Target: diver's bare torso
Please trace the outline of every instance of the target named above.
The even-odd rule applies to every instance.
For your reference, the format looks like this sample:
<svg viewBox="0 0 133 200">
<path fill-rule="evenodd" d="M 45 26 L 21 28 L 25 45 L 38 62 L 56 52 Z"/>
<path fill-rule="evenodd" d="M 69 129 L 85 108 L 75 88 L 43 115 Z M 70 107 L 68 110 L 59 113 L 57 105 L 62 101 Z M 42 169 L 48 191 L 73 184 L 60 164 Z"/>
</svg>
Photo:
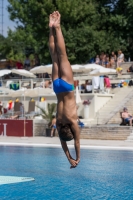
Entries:
<svg viewBox="0 0 133 200">
<path fill-rule="evenodd" d="M 57 123 L 60 122 L 63 124 L 69 123 L 70 124 L 71 124 L 73 120 L 77 120 L 77 113 L 76 104 L 75 100 L 74 93 L 72 90 L 71 92 L 67 92 L 56 94 L 57 96 L 58 101 L 57 110 Z"/>
</svg>

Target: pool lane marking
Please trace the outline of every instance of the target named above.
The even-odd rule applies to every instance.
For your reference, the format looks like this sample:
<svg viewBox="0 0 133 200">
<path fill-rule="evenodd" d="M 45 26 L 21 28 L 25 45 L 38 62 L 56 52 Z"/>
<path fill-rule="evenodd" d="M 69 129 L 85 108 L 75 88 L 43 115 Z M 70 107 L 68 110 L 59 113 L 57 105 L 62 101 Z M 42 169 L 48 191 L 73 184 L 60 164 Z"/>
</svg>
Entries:
<svg viewBox="0 0 133 200">
<path fill-rule="evenodd" d="M 61 148 L 61 145 L 59 144 L 45 144 L 29 143 L 11 143 L 4 142 L 0 143 L 1 146 L 22 146 L 37 147 L 54 147 Z M 107 149 L 111 150 L 109 149 L 114 150 L 133 150 L 133 147 L 121 146 L 104 146 L 100 145 L 102 146 L 94 145 L 81 145 L 81 148 L 84 149 L 104 149 L 109 150 Z M 73 148 L 74 148 L 74 145 L 69 145 L 68 143 L 68 147 Z"/>
</svg>

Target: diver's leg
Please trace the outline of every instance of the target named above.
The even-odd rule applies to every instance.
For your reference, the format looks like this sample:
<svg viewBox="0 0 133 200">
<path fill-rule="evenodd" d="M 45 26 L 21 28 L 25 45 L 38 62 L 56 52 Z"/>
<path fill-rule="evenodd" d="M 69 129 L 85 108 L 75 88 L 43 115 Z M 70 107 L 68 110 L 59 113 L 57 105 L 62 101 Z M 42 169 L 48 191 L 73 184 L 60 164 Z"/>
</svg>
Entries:
<svg viewBox="0 0 133 200">
<path fill-rule="evenodd" d="M 52 70 L 52 80 L 54 81 L 56 79 L 60 77 L 59 64 L 57 54 L 55 43 L 54 33 L 53 22 L 54 22 L 53 18 L 53 14 L 51 14 L 49 18 L 49 26 L 50 30 L 49 37 L 49 48 L 52 60 L 53 65 Z"/>
<path fill-rule="evenodd" d="M 60 23 L 60 15 L 58 11 L 56 11 L 56 19 L 53 25 L 55 27 L 56 37 L 56 45 L 57 51 L 60 67 L 61 78 L 70 83 L 71 84 L 73 84 L 73 75 L 71 66 L 68 60 L 64 39 L 61 28 Z"/>
</svg>

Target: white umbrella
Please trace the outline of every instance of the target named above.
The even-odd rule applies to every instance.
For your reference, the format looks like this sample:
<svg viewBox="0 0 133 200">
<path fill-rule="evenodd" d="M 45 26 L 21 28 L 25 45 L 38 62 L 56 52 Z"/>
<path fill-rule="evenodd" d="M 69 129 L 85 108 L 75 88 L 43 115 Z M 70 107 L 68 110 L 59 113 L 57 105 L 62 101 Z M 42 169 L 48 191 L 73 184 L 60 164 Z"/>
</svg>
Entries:
<svg viewBox="0 0 133 200">
<path fill-rule="evenodd" d="M 51 74 L 52 72 L 52 64 L 48 64 L 50 65 L 43 65 L 36 67 L 35 67 L 29 71 L 35 74 L 39 74 L 42 73 L 42 74 L 47 72 L 47 73 Z M 74 64 L 76 65 L 71 65 L 73 73 L 74 72 L 83 72 L 84 67 L 82 65 Z"/>
<path fill-rule="evenodd" d="M 78 104 L 82 102 L 81 99 L 78 88 L 78 86 L 76 86 L 76 104 Z"/>
<path fill-rule="evenodd" d="M 84 69 L 83 65 L 74 64 L 76 65 L 71 65 L 72 71 L 75 72 L 83 72 L 84 70 Z"/>
<path fill-rule="evenodd" d="M 38 88 L 33 89 L 37 91 L 39 95 L 51 94 L 53 91 L 53 89 L 49 88 L 42 88 L 36 87 Z"/>
<path fill-rule="evenodd" d="M 107 68 L 100 68 L 102 69 L 98 69 L 94 70 L 88 74 L 95 76 L 103 75 L 108 74 L 115 74 L 116 72 L 116 70 L 115 69 Z"/>
<path fill-rule="evenodd" d="M 0 87 L 0 93 L 4 94 L 9 93 L 10 93 L 11 90 L 8 88 Z M 3 94 L 1 97 L 3 100 L 3 106 L 4 108 L 5 100 L 5 96 Z"/>
<path fill-rule="evenodd" d="M 32 78 L 36 78 L 36 76 L 32 73 L 26 70 L 22 69 L 15 69 L 11 70 L 11 72 L 19 75 Z"/>
<path fill-rule="evenodd" d="M 0 77 L 2 77 L 3 76 L 11 73 L 11 70 L 0 70 Z"/>
<path fill-rule="evenodd" d="M 30 97 L 34 97 L 38 96 L 38 94 L 37 90 L 33 89 L 27 89 L 24 94 L 26 96 Z"/>
<path fill-rule="evenodd" d="M 10 90 L 9 95 L 13 97 L 24 96 L 24 94 L 27 89 L 26 88 L 22 88 L 22 89 L 14 91 L 15 90 Z"/>
<path fill-rule="evenodd" d="M 97 64 L 85 64 L 87 65 L 83 65 L 84 69 L 84 71 L 89 71 L 97 69 L 105 69 L 105 68 Z"/>
<path fill-rule="evenodd" d="M 8 88 L 0 87 L 0 93 L 9 93 L 11 90 Z"/>
<path fill-rule="evenodd" d="M 54 91 L 50 88 L 42 88 L 36 87 L 38 88 L 31 89 L 27 89 L 24 94 L 26 95 L 24 96 L 34 97 L 47 94 L 50 94 Z"/>
<path fill-rule="evenodd" d="M 36 67 L 35 67 L 29 71 L 32 72 L 34 74 L 40 74 L 47 73 L 51 74 L 52 72 L 52 64 L 48 64 L 50 65 L 43 65 Z"/>
</svg>

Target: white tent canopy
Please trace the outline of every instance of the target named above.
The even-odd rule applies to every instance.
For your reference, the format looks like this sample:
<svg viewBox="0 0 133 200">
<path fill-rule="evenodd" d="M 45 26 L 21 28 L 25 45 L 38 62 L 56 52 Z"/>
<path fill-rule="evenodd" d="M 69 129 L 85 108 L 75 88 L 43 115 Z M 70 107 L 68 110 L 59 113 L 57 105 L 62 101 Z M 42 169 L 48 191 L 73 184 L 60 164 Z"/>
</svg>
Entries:
<svg viewBox="0 0 133 200">
<path fill-rule="evenodd" d="M 100 68 L 102 69 L 98 69 L 94 70 L 88 74 L 95 76 L 103 75 L 108 74 L 115 74 L 116 72 L 116 70 L 115 69 L 107 68 Z"/>
<path fill-rule="evenodd" d="M 50 65 L 43 65 L 36 67 L 35 67 L 29 71 L 32 73 L 35 74 L 40 74 L 47 73 L 51 74 L 52 72 L 52 64 L 48 64 Z"/>
<path fill-rule="evenodd" d="M 22 69 L 12 69 L 11 72 L 19 75 L 32 78 L 36 78 L 36 76 L 32 73 L 26 70 Z"/>
</svg>

